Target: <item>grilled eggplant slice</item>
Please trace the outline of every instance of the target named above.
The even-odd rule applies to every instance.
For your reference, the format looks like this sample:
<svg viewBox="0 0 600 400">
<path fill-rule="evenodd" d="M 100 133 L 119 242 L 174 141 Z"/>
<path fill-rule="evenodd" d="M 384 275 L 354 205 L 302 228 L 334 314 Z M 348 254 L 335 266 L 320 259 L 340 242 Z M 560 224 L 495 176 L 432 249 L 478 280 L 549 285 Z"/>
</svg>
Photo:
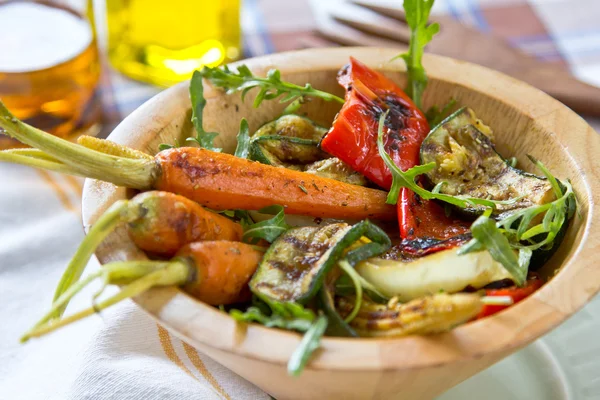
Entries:
<svg viewBox="0 0 600 400">
<path fill-rule="evenodd" d="M 404 260 L 388 260 L 380 258 L 371 258 L 357 264 L 356 271 L 382 293 L 389 297 L 396 297 L 401 301 L 409 301 L 420 297 L 434 294 L 443 291 L 449 293 L 455 293 L 463 290 L 468 287 L 479 289 L 493 282 L 512 278 L 509 272 L 498 262 L 494 260 L 488 251 L 475 252 L 462 255 L 457 255 L 458 249 L 454 248 L 429 255 L 408 262 Z"/>
<path fill-rule="evenodd" d="M 530 174 L 513 167 L 495 151 L 492 130 L 482 123 L 470 108 L 462 108 L 433 129 L 425 139 L 421 147 L 421 160 L 423 164 L 435 162 L 437 167 L 426 174 L 433 186 L 442 183 L 440 192 L 451 195 L 459 195 L 500 201 L 515 199 L 520 200 L 504 205 L 498 205 L 494 216 L 503 217 L 518 209 L 547 203 L 555 198 L 551 185 L 545 178 Z M 467 212 L 478 213 L 478 209 L 466 209 Z"/>
<path fill-rule="evenodd" d="M 366 219 L 352 226 L 345 223 L 336 223 L 321 227 L 303 227 L 290 229 L 277 238 L 269 248 L 249 284 L 252 292 L 264 300 L 289 301 L 304 303 L 313 297 L 322 286 L 326 275 L 343 255 L 352 264 L 383 253 L 389 249 L 391 242 L 388 236 L 378 227 Z M 360 245 L 356 244 L 363 236 L 369 240 Z"/>
<path fill-rule="evenodd" d="M 318 144 L 327 131 L 324 127 L 318 125 L 308 118 L 296 115 L 284 115 L 260 127 L 251 137 L 250 150 L 250 158 L 265 164 L 287 167 L 311 163 L 329 157 L 326 153 L 319 149 Z"/>
</svg>

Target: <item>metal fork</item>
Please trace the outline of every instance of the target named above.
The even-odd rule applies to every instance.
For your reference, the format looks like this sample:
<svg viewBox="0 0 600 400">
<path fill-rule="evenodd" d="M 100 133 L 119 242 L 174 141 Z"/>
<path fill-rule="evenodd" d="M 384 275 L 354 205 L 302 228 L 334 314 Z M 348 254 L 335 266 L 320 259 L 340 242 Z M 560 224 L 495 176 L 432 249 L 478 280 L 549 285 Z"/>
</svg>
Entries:
<svg viewBox="0 0 600 400">
<path fill-rule="evenodd" d="M 503 72 L 513 77 L 526 82 L 544 91 L 579 113 L 600 117 L 600 88 L 585 83 L 577 79 L 563 66 L 541 62 L 535 58 L 512 47 L 501 38 L 475 30 L 459 23 L 449 17 L 435 15 L 434 20 L 440 23 L 441 31 L 427 47 L 429 52 L 475 63 Z M 315 15 L 319 34 L 328 40 L 337 44 L 351 46 L 406 47 L 410 34 L 399 0 L 311 0 L 311 6 Z"/>
</svg>

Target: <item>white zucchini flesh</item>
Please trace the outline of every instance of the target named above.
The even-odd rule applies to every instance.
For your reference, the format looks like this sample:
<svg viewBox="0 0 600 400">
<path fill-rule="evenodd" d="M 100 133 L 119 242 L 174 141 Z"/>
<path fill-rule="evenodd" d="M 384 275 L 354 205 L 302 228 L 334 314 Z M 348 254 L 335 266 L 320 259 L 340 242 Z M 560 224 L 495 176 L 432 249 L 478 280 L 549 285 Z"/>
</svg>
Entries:
<svg viewBox="0 0 600 400">
<path fill-rule="evenodd" d="M 387 260 L 379 258 L 372 258 L 359 263 L 356 267 L 357 272 L 386 296 L 391 297 L 396 296 L 402 302 L 441 292 L 454 293 L 464 290 L 468 286 L 478 289 L 492 282 L 504 279 L 513 279 L 508 271 L 499 263 L 493 259 L 488 251 L 483 251 L 461 255 L 457 254 L 458 248 L 441 251 L 409 262 L 398 260 Z"/>
</svg>

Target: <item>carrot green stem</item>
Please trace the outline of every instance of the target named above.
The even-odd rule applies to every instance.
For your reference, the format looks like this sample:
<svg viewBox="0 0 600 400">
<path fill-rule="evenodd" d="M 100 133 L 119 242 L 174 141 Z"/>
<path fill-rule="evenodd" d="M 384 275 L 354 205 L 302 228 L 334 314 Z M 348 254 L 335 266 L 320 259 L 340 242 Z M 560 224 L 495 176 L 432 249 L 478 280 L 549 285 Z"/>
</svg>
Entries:
<svg viewBox="0 0 600 400">
<path fill-rule="evenodd" d="M 0 101 L 0 128 L 4 129 L 6 134 L 24 143 L 40 150 L 70 166 L 73 169 L 64 172 L 111 182 L 117 185 L 140 189 L 147 189 L 151 188 L 155 176 L 158 172 L 158 167 L 154 160 L 137 159 L 115 156 L 98 151 L 92 150 L 57 137 L 24 123 L 11 114 L 4 104 Z M 56 165 L 44 165 L 38 159 L 35 166 L 42 167 L 55 167 L 48 169 L 57 170 Z"/>
<path fill-rule="evenodd" d="M 125 213 L 128 209 L 129 202 L 126 200 L 121 200 L 114 203 L 97 221 L 92 227 L 87 235 L 83 240 L 64 272 L 58 284 L 54 295 L 53 302 L 56 302 L 61 295 L 75 282 L 79 279 L 85 268 L 89 260 L 98 246 L 106 237 L 124 218 Z M 66 303 L 55 311 L 49 318 L 58 318 L 62 316 L 67 305 Z M 40 323 L 47 322 L 44 318 Z"/>
<path fill-rule="evenodd" d="M 51 160 L 49 155 L 47 159 L 46 157 L 31 156 L 19 153 L 12 150 L 8 150 L 4 151 L 0 151 L 0 161 L 23 165 L 57 172 L 71 175 L 86 176 L 85 174 L 80 173 L 73 167 L 65 164 L 57 160 Z"/>
<path fill-rule="evenodd" d="M 155 261 L 142 261 L 118 262 L 106 264 L 103 269 L 74 284 L 59 297 L 50 310 L 42 319 L 45 323 L 37 324 L 21 338 L 21 342 L 25 342 L 33 337 L 38 337 L 105 309 L 123 300 L 140 294 L 152 287 L 159 286 L 181 285 L 189 279 L 190 273 L 190 268 L 186 262 L 176 260 L 167 262 Z M 49 317 L 65 304 L 75 295 L 97 278 L 103 278 L 105 282 L 113 284 L 126 284 L 120 292 L 98 303 L 93 306 L 61 319 L 48 321 Z"/>
<path fill-rule="evenodd" d="M 13 149 L 2 151 L 2 153 L 8 153 L 25 156 L 33 157 L 38 159 L 42 159 L 50 161 L 59 162 L 60 164 L 60 161 L 48 154 L 38 149 L 28 148 L 16 148 L 18 149 Z"/>
</svg>

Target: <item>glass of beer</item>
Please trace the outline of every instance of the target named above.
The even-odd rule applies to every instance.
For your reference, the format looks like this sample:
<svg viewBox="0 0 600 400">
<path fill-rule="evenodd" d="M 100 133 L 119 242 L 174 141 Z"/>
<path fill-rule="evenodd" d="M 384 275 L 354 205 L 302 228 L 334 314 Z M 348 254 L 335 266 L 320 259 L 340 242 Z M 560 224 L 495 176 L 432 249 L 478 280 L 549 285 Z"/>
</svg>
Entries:
<svg viewBox="0 0 600 400">
<path fill-rule="evenodd" d="M 0 0 L 0 25 L 6 33 L 0 41 L 0 99 L 15 116 L 34 126 L 64 138 L 69 138 L 81 133 L 91 133 L 101 119 L 101 109 L 96 91 L 100 74 L 100 67 L 93 18 L 93 9 L 91 0 L 72 1 L 47 0 L 39 1 Z M 0 148 L 16 147 L 18 143 L 0 134 Z"/>
</svg>

